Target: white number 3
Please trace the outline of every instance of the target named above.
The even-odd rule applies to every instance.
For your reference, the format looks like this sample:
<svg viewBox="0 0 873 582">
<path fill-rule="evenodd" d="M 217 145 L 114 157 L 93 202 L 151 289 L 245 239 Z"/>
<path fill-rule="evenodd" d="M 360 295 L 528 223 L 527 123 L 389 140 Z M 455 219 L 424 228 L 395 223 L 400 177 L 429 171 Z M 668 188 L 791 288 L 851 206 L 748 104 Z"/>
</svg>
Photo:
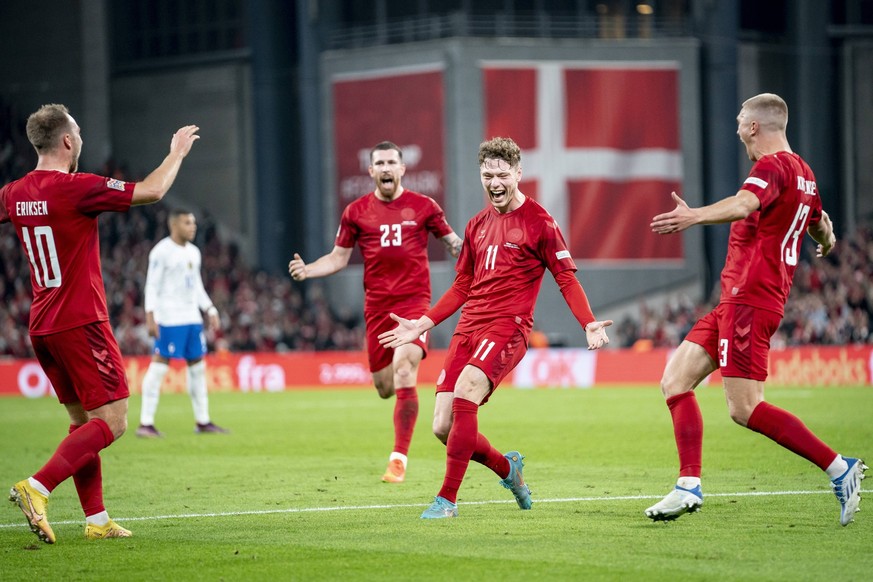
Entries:
<svg viewBox="0 0 873 582">
<path fill-rule="evenodd" d="M 727 338 L 719 340 L 719 366 L 724 368 L 727 364 L 727 360 L 729 341 Z"/>
</svg>

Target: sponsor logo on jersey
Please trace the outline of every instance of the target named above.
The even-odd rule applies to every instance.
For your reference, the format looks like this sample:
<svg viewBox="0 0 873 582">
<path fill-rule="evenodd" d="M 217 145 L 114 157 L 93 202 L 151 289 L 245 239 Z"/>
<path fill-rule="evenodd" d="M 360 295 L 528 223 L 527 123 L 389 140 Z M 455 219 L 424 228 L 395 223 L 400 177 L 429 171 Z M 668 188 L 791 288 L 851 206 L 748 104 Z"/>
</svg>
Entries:
<svg viewBox="0 0 873 582">
<path fill-rule="evenodd" d="M 515 249 L 519 249 L 520 247 L 516 244 L 509 242 L 505 242 L 503 246 L 506 248 Z"/>
<path fill-rule="evenodd" d="M 403 226 L 416 226 L 417 224 L 418 223 L 414 220 L 403 220 L 401 224 Z"/>
<path fill-rule="evenodd" d="M 109 188 L 114 189 L 120 191 L 125 191 L 125 182 L 117 179 L 107 179 L 106 186 Z"/>
<path fill-rule="evenodd" d="M 571 255 L 569 250 L 564 250 L 556 252 L 556 257 L 558 260 L 565 259 L 570 259 Z"/>
</svg>

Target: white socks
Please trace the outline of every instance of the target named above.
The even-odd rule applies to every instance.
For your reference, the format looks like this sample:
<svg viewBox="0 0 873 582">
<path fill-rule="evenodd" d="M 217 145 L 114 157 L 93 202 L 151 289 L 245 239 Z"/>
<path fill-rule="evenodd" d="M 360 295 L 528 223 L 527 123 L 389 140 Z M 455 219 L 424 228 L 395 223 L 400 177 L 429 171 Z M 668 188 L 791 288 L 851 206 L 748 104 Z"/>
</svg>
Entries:
<svg viewBox="0 0 873 582">
<path fill-rule="evenodd" d="M 677 485 L 685 489 L 691 490 L 701 485 L 701 481 L 700 477 L 680 476 L 677 481 Z"/>
<path fill-rule="evenodd" d="M 28 479 L 29 485 L 38 491 L 38 492 L 47 497 L 51 494 L 44 485 L 40 482 L 32 477 L 29 477 Z"/>
<path fill-rule="evenodd" d="M 142 400 L 140 421 L 140 425 L 153 426 L 156 412 L 160 396 L 160 391 L 161 385 L 169 369 L 169 365 L 161 362 L 152 361 L 149 366 L 143 379 L 142 386 Z"/>
<path fill-rule="evenodd" d="M 835 479 L 843 475 L 848 469 L 848 464 L 842 456 L 838 454 L 825 471 L 831 480 Z"/>
<path fill-rule="evenodd" d="M 402 463 L 404 468 L 406 468 L 408 460 L 407 455 L 402 454 L 397 452 L 392 452 L 389 457 L 389 462 L 396 460 L 400 460 Z"/>
<path fill-rule="evenodd" d="M 103 511 L 93 515 L 86 516 L 86 522 L 93 525 L 100 526 L 105 526 L 109 521 L 108 511 Z"/>
<path fill-rule="evenodd" d="M 199 424 L 206 424 L 210 422 L 210 417 L 208 407 L 208 397 L 205 370 L 205 362 L 202 360 L 195 364 L 187 366 L 187 388 L 191 399 L 195 420 Z"/>
</svg>

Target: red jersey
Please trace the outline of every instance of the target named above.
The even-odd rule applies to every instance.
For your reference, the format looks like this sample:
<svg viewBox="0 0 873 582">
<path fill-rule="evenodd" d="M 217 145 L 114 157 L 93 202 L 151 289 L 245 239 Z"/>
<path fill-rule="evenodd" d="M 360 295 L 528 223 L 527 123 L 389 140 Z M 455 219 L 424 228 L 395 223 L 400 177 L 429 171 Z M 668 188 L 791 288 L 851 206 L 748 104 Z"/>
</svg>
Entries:
<svg viewBox="0 0 873 582">
<path fill-rule="evenodd" d="M 409 301 L 429 305 L 431 296 L 429 265 L 427 254 L 428 232 L 439 239 L 453 232 L 438 204 L 430 197 L 405 189 L 399 197 L 389 202 L 381 200 L 372 192 L 350 203 L 343 212 L 335 243 L 339 247 L 350 248 L 358 243 L 364 259 L 365 312 L 396 311 L 397 306 Z"/>
<path fill-rule="evenodd" d="M 36 170 L 0 189 L 0 223 L 12 221 L 30 263 L 33 294 L 30 316 L 30 333 L 35 336 L 51 334 L 98 321 L 108 321 L 108 315 L 100 261 L 97 216 L 103 211 L 125 211 L 129 209 L 135 184 L 84 173 Z"/>
<path fill-rule="evenodd" d="M 812 170 L 797 153 L 780 152 L 760 158 L 754 165 L 742 188 L 756 194 L 762 206 L 746 218 L 731 225 L 726 262 L 721 275 L 721 302 L 743 304 L 784 314 L 784 306 L 788 297 L 797 265 L 801 242 L 809 225 L 818 223 L 822 216 L 822 204 Z"/>
<path fill-rule="evenodd" d="M 558 225 L 545 209 L 531 198 L 526 198 L 521 207 L 503 215 L 489 206 L 471 219 L 466 227 L 463 247 L 455 271 L 472 277 L 471 287 L 455 332 L 468 332 L 476 328 L 483 322 L 489 322 L 502 318 L 510 319 L 527 337 L 533 326 L 533 312 L 545 269 L 549 269 L 553 276 L 565 270 L 577 270 Z"/>
</svg>

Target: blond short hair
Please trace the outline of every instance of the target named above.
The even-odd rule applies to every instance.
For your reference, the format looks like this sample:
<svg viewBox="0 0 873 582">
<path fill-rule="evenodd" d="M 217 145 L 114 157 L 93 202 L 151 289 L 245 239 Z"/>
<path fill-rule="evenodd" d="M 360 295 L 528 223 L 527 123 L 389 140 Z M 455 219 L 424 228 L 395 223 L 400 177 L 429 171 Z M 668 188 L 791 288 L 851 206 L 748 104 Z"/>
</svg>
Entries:
<svg viewBox="0 0 873 582">
<path fill-rule="evenodd" d="M 746 100 L 742 106 L 748 113 L 751 120 L 758 121 L 759 125 L 772 130 L 785 131 L 787 126 L 788 118 L 788 108 L 786 102 L 779 96 L 772 93 L 762 93 Z"/>
</svg>

